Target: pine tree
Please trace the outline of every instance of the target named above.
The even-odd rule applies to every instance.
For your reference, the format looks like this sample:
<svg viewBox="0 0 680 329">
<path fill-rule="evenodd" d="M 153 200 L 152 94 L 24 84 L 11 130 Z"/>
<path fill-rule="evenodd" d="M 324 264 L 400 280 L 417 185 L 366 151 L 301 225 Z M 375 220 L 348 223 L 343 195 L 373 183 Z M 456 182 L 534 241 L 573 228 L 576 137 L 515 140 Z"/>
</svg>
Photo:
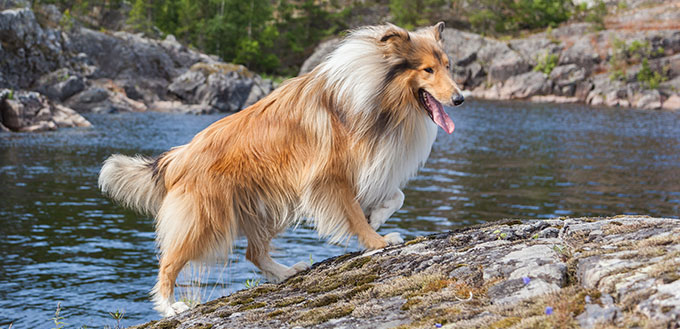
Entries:
<svg viewBox="0 0 680 329">
<path fill-rule="evenodd" d="M 143 0 L 136 0 L 134 3 L 129 15 L 127 22 L 130 27 L 135 31 L 147 33 L 151 33 L 153 30 L 153 23 L 151 15 L 152 5 L 151 1 L 148 2 Z"/>
</svg>

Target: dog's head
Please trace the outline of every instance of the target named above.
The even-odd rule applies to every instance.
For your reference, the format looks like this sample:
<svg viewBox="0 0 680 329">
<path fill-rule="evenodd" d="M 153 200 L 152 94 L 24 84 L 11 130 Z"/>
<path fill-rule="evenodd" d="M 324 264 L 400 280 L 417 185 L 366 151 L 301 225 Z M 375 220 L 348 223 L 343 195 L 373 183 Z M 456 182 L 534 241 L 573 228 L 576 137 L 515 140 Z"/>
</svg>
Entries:
<svg viewBox="0 0 680 329">
<path fill-rule="evenodd" d="M 453 80 L 451 75 L 450 60 L 442 48 L 444 23 L 441 22 L 433 26 L 412 32 L 390 24 L 378 41 L 383 49 L 385 58 L 390 65 L 385 77 L 385 85 L 388 90 L 395 87 L 402 88 L 402 96 L 408 96 L 410 103 L 428 115 L 434 122 L 448 133 L 452 133 L 454 129 L 454 124 L 444 110 L 442 104 L 451 105 L 461 105 L 464 99 L 459 88 Z"/>
</svg>

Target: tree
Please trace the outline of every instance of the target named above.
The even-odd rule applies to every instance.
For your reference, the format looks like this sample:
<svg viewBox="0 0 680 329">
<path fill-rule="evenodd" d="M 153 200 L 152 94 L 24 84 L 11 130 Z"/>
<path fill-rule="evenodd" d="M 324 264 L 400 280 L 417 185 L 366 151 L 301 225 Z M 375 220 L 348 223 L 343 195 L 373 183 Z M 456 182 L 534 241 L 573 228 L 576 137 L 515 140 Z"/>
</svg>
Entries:
<svg viewBox="0 0 680 329">
<path fill-rule="evenodd" d="M 142 0 L 136 0 L 134 3 L 129 15 L 127 22 L 135 31 L 141 31 L 139 32 L 149 33 L 153 31 L 153 20 L 151 15 L 152 9 L 152 3 L 150 0 L 149 2 Z"/>
</svg>

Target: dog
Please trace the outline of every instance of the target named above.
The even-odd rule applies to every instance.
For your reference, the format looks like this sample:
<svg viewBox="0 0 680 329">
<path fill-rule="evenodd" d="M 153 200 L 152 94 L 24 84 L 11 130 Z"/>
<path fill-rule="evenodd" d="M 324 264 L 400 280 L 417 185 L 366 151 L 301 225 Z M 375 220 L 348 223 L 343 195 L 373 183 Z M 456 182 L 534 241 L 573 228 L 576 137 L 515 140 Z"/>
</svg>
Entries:
<svg viewBox="0 0 680 329">
<path fill-rule="evenodd" d="M 271 239 L 300 220 L 311 222 L 320 236 L 338 242 L 355 235 L 366 249 L 373 250 L 404 242 L 398 232 L 381 236 L 375 231 L 403 204 L 404 198 L 401 188 L 427 160 L 439 126 L 451 135 L 454 125 L 441 103 L 459 105 L 464 101 L 461 91 L 452 78 L 449 59 L 442 48 L 444 22 L 435 25 L 411 32 L 391 24 L 359 28 L 350 32 L 335 50 L 311 72 L 289 80 L 267 96 L 248 108 L 219 120 L 200 132 L 187 144 L 173 148 L 154 159 L 139 156 L 131 157 L 115 154 L 105 160 L 99 176 L 99 187 L 105 195 L 128 207 L 155 217 L 156 240 L 160 251 L 158 280 L 151 294 L 157 311 L 169 317 L 189 308 L 183 302 L 175 302 L 174 285 L 179 272 L 189 261 L 202 260 L 213 255 L 228 255 L 233 241 L 244 234 L 248 241 L 246 256 L 271 282 L 279 282 L 310 267 L 306 261 L 289 267 L 275 262 L 269 255 Z"/>
</svg>

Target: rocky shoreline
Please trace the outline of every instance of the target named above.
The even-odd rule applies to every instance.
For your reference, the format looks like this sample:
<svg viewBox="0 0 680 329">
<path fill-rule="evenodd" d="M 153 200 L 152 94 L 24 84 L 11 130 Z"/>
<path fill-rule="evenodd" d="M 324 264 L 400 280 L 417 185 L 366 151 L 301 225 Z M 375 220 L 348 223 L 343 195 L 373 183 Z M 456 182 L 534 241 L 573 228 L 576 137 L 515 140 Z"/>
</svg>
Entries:
<svg viewBox="0 0 680 329">
<path fill-rule="evenodd" d="M 453 77 L 469 96 L 480 99 L 497 100 L 508 100 L 519 99 L 540 102 L 567 103 L 582 103 L 594 106 L 633 107 L 644 109 L 680 110 L 680 12 L 680 1 L 671 1 L 655 5 L 640 5 L 605 21 L 606 30 L 596 31 L 596 25 L 589 23 L 570 24 L 518 39 L 500 40 L 449 28 L 444 30 L 445 50 L 453 61 Z M 340 39 L 330 39 L 320 44 L 314 53 L 303 65 L 300 73 L 308 72 L 336 47 Z"/>
<path fill-rule="evenodd" d="M 26 1 L 2 1 L 0 5 L 0 91 L 0 129 L 15 131 L 41 131 L 82 124 L 54 123 L 49 114 L 67 115 L 73 122 L 87 122 L 79 113 L 103 113 L 153 111 L 189 113 L 196 114 L 237 111 L 252 104 L 272 91 L 274 86 L 270 80 L 264 79 L 241 65 L 230 64 L 188 48 L 169 36 L 163 40 L 156 40 L 125 32 L 93 31 L 68 20 L 52 5 L 42 6 L 39 11 L 51 13 L 37 16 Z M 51 108 L 36 117 L 35 105 L 28 104 L 26 97 L 9 97 L 29 94 L 47 104 L 41 108 Z"/>
<path fill-rule="evenodd" d="M 355 252 L 326 260 L 280 284 L 265 284 L 205 303 L 174 317 L 139 325 L 133 328 L 363 328 L 367 327 L 386 328 L 541 328 L 545 327 L 590 328 L 636 327 L 643 328 L 677 328 L 680 323 L 680 222 L 676 219 L 653 218 L 641 216 L 617 216 L 609 218 L 564 218 L 545 220 L 507 220 L 414 239 L 403 244 L 372 252 Z"/>
<path fill-rule="evenodd" d="M 33 10 L 27 0 L 8 0 L 0 2 L 0 131 L 39 131 L 84 125 L 85 120 L 79 113 L 113 113 L 123 111 L 156 111 L 200 114 L 237 111 L 252 104 L 272 91 L 276 85 L 242 66 L 223 62 L 182 45 L 171 34 L 162 41 L 126 32 L 95 31 L 81 26 L 52 5 L 37 5 Z M 571 103 L 651 109 L 680 110 L 680 24 L 680 1 L 654 3 L 635 2 L 634 6 L 605 20 L 605 30 L 595 31 L 596 26 L 589 23 L 568 24 L 518 39 L 500 40 L 448 28 L 444 32 L 446 50 L 454 62 L 454 77 L 470 96 L 481 99 L 504 100 L 521 99 L 539 102 Z M 312 69 L 339 43 L 338 38 L 322 42 L 303 65 L 300 74 Z M 9 99 L 12 94 L 23 95 L 28 92 L 37 92 L 46 103 L 36 110 L 36 104 L 21 103 L 29 98 Z M 51 119 L 50 113 L 58 113 L 69 120 Z"/>
</svg>

